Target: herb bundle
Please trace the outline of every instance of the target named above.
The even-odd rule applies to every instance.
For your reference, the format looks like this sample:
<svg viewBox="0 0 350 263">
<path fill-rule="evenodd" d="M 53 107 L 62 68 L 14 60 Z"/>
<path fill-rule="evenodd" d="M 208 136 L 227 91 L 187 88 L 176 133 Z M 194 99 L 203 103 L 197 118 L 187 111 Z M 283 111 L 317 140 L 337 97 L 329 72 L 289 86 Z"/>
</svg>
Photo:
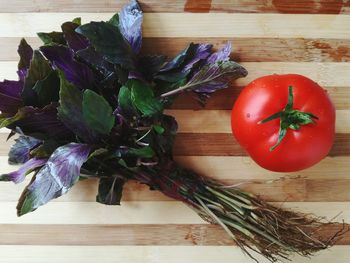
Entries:
<svg viewBox="0 0 350 263">
<path fill-rule="evenodd" d="M 135 180 L 163 193 L 170 197 L 184 202 L 208 222 L 220 225 L 245 252 L 252 257 L 250 250 L 258 252 L 272 261 L 289 257 L 292 252 L 306 256 L 332 245 L 343 234 L 343 229 L 329 237 L 318 236 L 317 230 L 325 224 L 318 218 L 277 208 L 238 188 L 225 186 L 208 178 L 201 177 L 192 171 L 181 167 L 174 161 L 172 151 L 178 124 L 173 117 L 162 113 L 180 92 L 192 92 L 195 99 L 204 104 L 214 91 L 228 87 L 229 80 L 247 76 L 247 71 L 239 64 L 230 60 L 231 47 L 229 43 L 215 53 L 210 44 L 191 44 L 170 61 L 163 55 L 141 55 L 142 30 L 142 11 L 136 1 L 132 1 L 107 22 L 92 22 L 82 25 L 79 17 L 62 25 L 62 32 L 38 33 L 44 44 L 37 50 L 33 50 L 23 38 L 18 48 L 20 59 L 18 66 L 18 80 L 0 82 L 0 127 L 8 127 L 11 131 L 9 137 L 20 134 L 9 153 L 9 162 L 22 165 L 17 171 L 0 176 L 1 181 L 22 182 L 27 174 L 34 173 L 32 180 L 22 193 L 17 207 L 18 215 L 23 215 L 66 193 L 81 178 L 99 177 L 99 185 L 96 201 L 108 205 L 119 205 L 124 184 L 129 180 Z"/>
</svg>

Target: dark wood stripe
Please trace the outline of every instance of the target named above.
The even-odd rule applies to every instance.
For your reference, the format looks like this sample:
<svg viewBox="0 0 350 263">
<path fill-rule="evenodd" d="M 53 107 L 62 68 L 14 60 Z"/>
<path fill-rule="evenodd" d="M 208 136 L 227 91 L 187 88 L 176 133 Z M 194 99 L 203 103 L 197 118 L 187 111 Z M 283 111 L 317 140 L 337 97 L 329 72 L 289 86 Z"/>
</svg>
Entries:
<svg viewBox="0 0 350 263">
<path fill-rule="evenodd" d="M 187 156 L 243 156 L 247 155 L 245 151 L 240 147 L 231 134 L 219 133 L 182 133 L 177 136 L 175 145 L 174 150 L 174 155 Z M 329 156 L 345 156 L 350 155 L 350 134 L 336 134 L 336 137 L 334 145 L 329 154 Z"/>
<path fill-rule="evenodd" d="M 212 0 L 187 0 L 184 7 L 184 12 L 204 13 L 206 13 L 210 11 L 212 7 Z"/>
<path fill-rule="evenodd" d="M 284 0 L 274 0 L 270 1 L 262 0 L 214 0 L 210 1 L 206 0 L 187 1 L 183 0 L 171 1 L 173 0 L 164 0 L 160 1 L 154 0 L 139 0 L 139 1 L 144 12 L 210 12 L 247 13 L 296 13 L 319 14 L 350 14 L 350 3 L 346 0 L 296 0 L 292 1 Z M 10 4 L 5 0 L 0 0 L 1 12 L 117 12 L 128 0 L 115 1 L 111 0 L 90 0 L 78 1 L 62 0 L 58 1 L 52 0 L 38 0 L 34 1 L 13 0 Z"/>
<path fill-rule="evenodd" d="M 220 48 L 228 41 L 232 42 L 233 48 L 232 59 L 239 61 L 250 62 L 270 62 L 274 61 L 305 62 L 341 62 L 350 61 L 350 40 L 332 39 L 312 39 L 290 38 L 233 38 L 196 38 L 192 39 L 186 38 L 146 38 L 143 43 L 143 53 L 160 53 L 172 56 L 183 49 L 189 42 L 204 43 L 210 43 L 214 45 L 214 48 Z"/>
<path fill-rule="evenodd" d="M 233 45 L 232 59 L 245 62 L 271 62 L 276 61 L 301 62 L 346 62 L 350 61 L 350 39 L 345 40 L 339 39 L 323 39 L 277 38 L 233 38 L 145 38 L 143 42 L 143 48 L 142 52 L 145 54 L 165 54 L 171 57 L 186 47 L 190 42 L 203 43 L 212 43 L 215 48 L 220 48 L 229 40 Z M 20 38 L 13 37 L 11 38 L 0 38 L 0 61 L 9 61 L 18 59 L 17 48 Z M 41 43 L 39 39 L 31 37 L 26 40 L 36 49 Z"/>
<path fill-rule="evenodd" d="M 220 90 L 212 94 L 210 98 L 204 107 L 196 101 L 196 96 L 192 92 L 180 94 L 178 98 L 175 101 L 171 108 L 185 110 L 189 109 L 200 110 L 231 110 L 236 99 L 243 88 L 243 87 L 236 86 L 232 85 L 232 86 L 226 89 Z M 350 109 L 350 87 L 324 87 L 328 92 L 337 110 L 343 110 Z"/>
<path fill-rule="evenodd" d="M 55 225 L 51 224 L 31 225 L 1 224 L 0 229 L 1 236 L 0 245 L 41 245 L 45 246 L 52 245 L 64 245 L 97 246 L 116 245 L 149 246 L 164 245 L 171 246 L 192 245 L 205 246 L 212 246 L 235 245 L 229 237 L 219 226 L 202 224 L 194 225 L 180 225 L 176 224 L 172 225 L 115 225 Z M 337 225 L 331 225 L 322 227 L 319 232 L 319 236 L 330 236 L 342 228 L 341 224 Z M 350 232 L 347 232 L 342 239 L 337 242 L 337 245 L 350 245 Z"/>
</svg>

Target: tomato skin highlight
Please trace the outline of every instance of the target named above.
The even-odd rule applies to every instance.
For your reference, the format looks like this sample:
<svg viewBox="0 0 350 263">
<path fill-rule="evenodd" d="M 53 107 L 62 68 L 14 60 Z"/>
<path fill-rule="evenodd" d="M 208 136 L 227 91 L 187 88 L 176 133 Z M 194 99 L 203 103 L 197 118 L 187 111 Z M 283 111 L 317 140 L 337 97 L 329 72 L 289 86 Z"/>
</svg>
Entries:
<svg viewBox="0 0 350 263">
<path fill-rule="evenodd" d="M 327 156 L 333 144 L 335 135 L 335 108 L 326 90 L 325 90 L 312 80 L 297 74 L 287 74 L 285 75 L 270 75 L 259 78 L 253 81 L 244 88 L 234 104 L 231 115 L 231 125 L 233 134 L 239 143 L 247 152 L 255 162 L 265 169 L 278 172 L 290 172 L 302 170 L 314 165 Z M 310 113 L 318 117 L 315 124 L 311 123 L 306 125 L 302 125 L 298 130 L 287 128 L 287 133 L 281 142 L 274 150 L 270 151 L 270 148 L 275 145 L 278 139 L 280 124 L 280 118 L 259 124 L 259 122 L 274 114 L 281 111 L 285 108 L 288 101 L 288 87 L 293 86 L 293 109 Z"/>
</svg>

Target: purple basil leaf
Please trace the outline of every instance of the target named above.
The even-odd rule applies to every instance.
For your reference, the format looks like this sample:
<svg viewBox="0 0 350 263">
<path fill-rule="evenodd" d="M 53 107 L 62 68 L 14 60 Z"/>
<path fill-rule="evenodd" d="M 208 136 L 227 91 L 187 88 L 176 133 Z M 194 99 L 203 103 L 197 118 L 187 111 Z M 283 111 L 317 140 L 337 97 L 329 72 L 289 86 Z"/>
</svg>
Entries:
<svg viewBox="0 0 350 263">
<path fill-rule="evenodd" d="M 23 82 L 25 78 L 30 65 L 30 62 L 33 56 L 33 50 L 29 44 L 28 46 L 28 44 L 24 38 L 22 38 L 17 51 L 20 57 L 20 60 L 18 64 L 18 71 L 19 79 Z"/>
<path fill-rule="evenodd" d="M 147 82 L 147 81 L 142 73 L 137 71 L 130 71 L 128 75 L 128 79 L 137 79 L 142 81 Z"/>
<path fill-rule="evenodd" d="M 192 53 L 195 53 L 196 47 L 196 45 L 192 43 L 188 46 L 188 47 L 183 50 L 174 58 L 169 62 L 164 65 L 160 70 L 160 72 L 165 72 L 179 68 L 184 62 L 187 57 Z"/>
<path fill-rule="evenodd" d="M 173 152 L 173 147 L 178 128 L 178 124 L 176 120 L 173 116 L 163 114 L 158 125 L 162 127 L 164 129 L 163 133 L 159 134 L 157 133 L 155 137 L 156 142 L 153 145 L 154 149 L 158 156 L 162 158 L 164 158 L 168 157 L 172 158 Z"/>
<path fill-rule="evenodd" d="M 30 159 L 26 162 L 16 171 L 6 174 L 4 174 L 0 175 L 0 181 L 12 181 L 16 184 L 20 183 L 24 180 L 26 175 L 30 173 L 35 169 L 42 166 L 46 163 L 46 160 L 42 159 L 39 159 L 34 158 Z"/>
<path fill-rule="evenodd" d="M 75 52 L 87 48 L 89 44 L 88 40 L 82 35 L 75 32 L 75 29 L 80 25 L 72 22 L 67 22 L 63 24 L 62 24 L 61 28 L 62 28 L 63 33 L 69 47 L 70 48 Z"/>
<path fill-rule="evenodd" d="M 124 178 L 116 176 L 112 177 L 101 177 L 99 181 L 98 194 L 96 197 L 96 201 L 103 204 L 110 205 L 120 205 L 120 201 L 122 196 L 123 187 L 126 181 Z"/>
<path fill-rule="evenodd" d="M 138 72 L 132 72 L 135 78 L 141 79 L 145 79 L 149 81 L 152 80 L 153 76 L 158 72 L 165 62 L 166 58 L 166 56 L 162 55 L 145 55 L 147 56 L 140 57 L 138 61 L 138 70 L 141 74 L 140 76 Z M 129 74 L 129 78 L 131 78 L 130 76 Z"/>
<path fill-rule="evenodd" d="M 17 206 L 18 215 L 20 216 L 35 210 L 39 207 L 45 204 L 51 200 L 60 196 L 68 192 L 73 185 L 79 180 L 81 166 L 88 158 L 90 150 L 90 145 L 75 143 L 70 143 L 56 149 L 47 161 L 47 162 L 38 172 L 35 176 L 33 181 L 27 186 L 22 195 Z"/>
<path fill-rule="evenodd" d="M 214 80 L 206 83 L 207 84 L 200 85 L 196 88 L 194 90 L 195 92 L 200 93 L 206 93 L 206 94 L 215 92 L 215 91 L 229 87 L 228 86 L 228 81 L 226 80 Z"/>
<path fill-rule="evenodd" d="M 30 151 L 35 147 L 41 143 L 42 141 L 32 137 L 22 135 L 18 137 L 20 138 L 15 139 L 15 144 L 12 145 L 9 152 L 9 158 L 8 160 L 10 164 L 18 164 L 27 162 L 30 158 Z"/>
<path fill-rule="evenodd" d="M 142 27 L 143 16 L 142 11 L 136 0 L 131 0 L 128 4 L 123 7 L 119 15 L 119 27 L 120 31 L 124 37 L 129 43 L 133 50 L 136 54 L 140 52 L 142 41 L 142 30 L 141 25 Z"/>
<path fill-rule="evenodd" d="M 186 72 L 192 69 L 193 66 L 199 61 L 207 59 L 208 57 L 211 53 L 212 45 L 210 44 L 197 44 L 194 56 L 186 64 L 183 70 L 185 72 Z"/>
<path fill-rule="evenodd" d="M 85 49 L 79 50 L 76 54 L 77 57 L 85 63 L 94 69 L 100 72 L 105 76 L 107 76 L 113 73 L 114 69 L 113 64 L 104 59 L 104 57 L 99 53 L 91 46 L 90 46 Z"/>
<path fill-rule="evenodd" d="M 160 70 L 158 74 L 155 78 L 161 80 L 169 82 L 178 82 L 187 76 L 195 65 L 200 62 L 204 62 L 210 54 L 212 45 L 208 44 L 195 44 L 191 43 L 188 47 L 179 54 L 171 61 L 166 64 Z"/>
<path fill-rule="evenodd" d="M 189 71 L 185 71 L 179 70 L 181 71 L 175 71 L 167 72 L 164 74 L 160 74 L 155 77 L 159 80 L 162 80 L 168 82 L 174 83 L 179 81 L 185 78 L 189 73 Z"/>
<path fill-rule="evenodd" d="M 175 89 L 162 94 L 161 96 L 164 98 L 187 90 L 191 90 L 197 93 L 208 94 L 220 89 L 227 87 L 229 79 L 236 79 L 241 77 L 245 77 L 248 73 L 241 65 L 235 62 L 231 61 L 221 61 L 211 64 L 207 64 L 203 66 L 185 83 L 179 87 Z"/>
<path fill-rule="evenodd" d="M 47 138 L 69 138 L 73 135 L 67 128 L 57 117 L 57 104 L 53 103 L 41 109 L 28 106 L 20 108 L 16 114 L 12 117 L 0 120 L 0 127 L 6 127 L 13 130 L 17 127 L 20 127 L 23 132 L 27 135 L 37 135 L 34 137 Z"/>
<path fill-rule="evenodd" d="M 226 79 L 229 75 L 230 79 L 236 79 L 241 77 L 245 77 L 247 75 L 247 71 L 239 64 L 235 62 L 231 61 L 226 61 L 222 62 L 218 62 L 213 64 L 208 64 L 204 66 L 195 74 L 193 76 L 185 85 L 182 89 L 190 89 L 198 93 L 211 93 L 219 89 L 227 87 L 228 80 Z"/>
<path fill-rule="evenodd" d="M 65 46 L 57 45 L 47 46 L 40 47 L 40 50 L 51 63 L 57 68 L 64 72 L 67 79 L 81 89 L 86 89 L 94 87 L 94 76 L 92 72 L 88 66 L 77 61 L 73 58 L 73 54 L 71 50 Z"/>
<path fill-rule="evenodd" d="M 227 61 L 231 58 L 230 57 L 232 46 L 230 42 L 227 42 L 227 43 L 223 48 L 212 54 L 208 57 L 207 62 L 209 64 L 215 63 L 221 61 Z"/>
<path fill-rule="evenodd" d="M 24 82 L 24 85 L 21 96 L 23 100 L 25 105 L 30 106 L 40 106 L 38 100 L 37 93 L 32 88 L 40 81 L 42 81 L 47 78 L 52 71 L 52 68 L 49 62 L 43 56 L 38 50 L 35 50 L 33 56 L 32 60 L 31 60 L 27 75 Z"/>
<path fill-rule="evenodd" d="M 37 98 L 37 103 L 38 107 L 44 107 L 52 102 L 57 102 L 59 97 L 59 88 L 60 86 L 57 71 L 51 71 L 48 76 L 44 79 L 36 82 L 32 89 L 36 92 Z"/>
<path fill-rule="evenodd" d="M 103 22 L 90 22 L 90 23 L 79 26 L 76 30 L 77 33 L 81 34 L 87 38 L 98 53 L 99 53 L 108 61 L 113 64 L 120 65 L 125 68 L 129 69 L 133 69 L 135 66 L 135 56 L 129 43 L 125 39 L 117 27 L 109 23 Z"/>
<path fill-rule="evenodd" d="M 21 94 L 23 87 L 23 82 L 21 81 L 13 81 L 5 80 L 2 82 L 0 82 L 0 110 L 2 114 L 10 115 L 14 115 L 22 104 Z"/>
</svg>

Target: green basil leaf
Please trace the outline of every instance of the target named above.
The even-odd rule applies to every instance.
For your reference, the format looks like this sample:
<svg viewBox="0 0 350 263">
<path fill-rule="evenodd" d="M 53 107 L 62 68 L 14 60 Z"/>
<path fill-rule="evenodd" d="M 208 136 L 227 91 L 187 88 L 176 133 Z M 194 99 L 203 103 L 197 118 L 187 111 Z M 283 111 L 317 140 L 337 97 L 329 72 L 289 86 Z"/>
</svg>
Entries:
<svg viewBox="0 0 350 263">
<path fill-rule="evenodd" d="M 52 31 L 54 32 L 47 33 L 41 32 L 37 33 L 38 37 L 42 40 L 45 45 L 57 44 L 66 45 L 66 40 L 65 42 L 64 36 L 62 32 L 58 32 Z"/>
<path fill-rule="evenodd" d="M 38 100 L 36 92 L 33 90 L 34 84 L 35 86 L 38 81 L 41 81 L 47 78 L 52 71 L 52 69 L 49 63 L 38 50 L 36 50 L 33 55 L 27 75 L 24 82 L 24 87 L 22 93 L 22 97 L 25 104 L 25 105 L 38 106 Z"/>
<path fill-rule="evenodd" d="M 133 103 L 138 110 L 141 111 L 144 116 L 150 116 L 159 113 L 161 113 L 163 109 L 163 105 L 162 104 L 159 100 L 155 98 L 152 90 L 151 87 L 144 83 L 140 81 L 132 79 L 127 82 L 127 86 L 130 87 L 131 91 L 131 98 Z"/>
<path fill-rule="evenodd" d="M 126 68 L 130 69 L 134 68 L 134 55 L 130 46 L 128 42 L 124 38 L 120 32 L 118 28 L 111 24 L 106 22 L 91 22 L 81 26 L 76 29 L 76 31 L 84 36 L 89 39 L 91 44 L 95 47 L 96 51 L 102 54 L 106 60 L 114 64 L 120 64 Z"/>
<path fill-rule="evenodd" d="M 51 71 L 51 73 L 44 79 L 36 82 L 36 83 L 33 88 L 33 89 L 37 94 L 38 98 L 38 102 L 40 106 L 44 106 L 49 104 L 52 102 L 56 102 L 60 99 L 59 98 L 60 81 L 56 71 Z"/>
<path fill-rule="evenodd" d="M 80 138 L 81 138 L 86 142 L 94 142 L 98 139 L 98 135 L 86 122 L 83 116 L 82 102 L 83 102 L 83 92 L 71 83 L 67 81 L 65 77 L 63 72 L 59 71 L 60 83 L 60 105 L 58 108 L 58 116 L 61 121 L 73 132 Z"/>
<path fill-rule="evenodd" d="M 102 134 L 109 134 L 115 122 L 115 118 L 112 112 L 112 108 L 104 98 L 104 97 L 99 95 L 91 90 L 85 90 L 83 97 L 82 110 L 83 108 L 83 115 L 86 122 L 90 127 L 92 129 Z"/>
</svg>

